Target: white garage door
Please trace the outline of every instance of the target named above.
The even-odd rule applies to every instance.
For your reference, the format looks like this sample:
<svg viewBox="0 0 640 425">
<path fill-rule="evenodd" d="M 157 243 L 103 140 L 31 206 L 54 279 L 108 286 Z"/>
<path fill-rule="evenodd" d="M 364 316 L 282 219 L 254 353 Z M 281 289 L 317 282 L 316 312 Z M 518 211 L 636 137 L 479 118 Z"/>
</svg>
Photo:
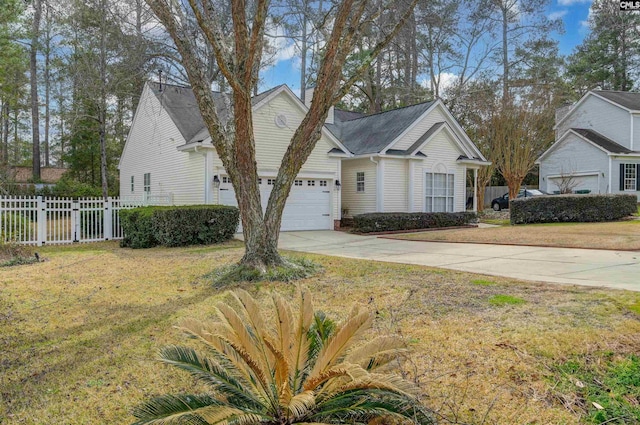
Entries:
<svg viewBox="0 0 640 425">
<path fill-rule="evenodd" d="M 297 179 L 292 188 L 286 203 L 283 214 L 281 230 L 285 231 L 306 230 L 316 230 L 333 229 L 333 222 L 331 214 L 331 180 L 309 179 Z M 227 178 L 223 178 L 220 188 L 220 204 L 238 206 L 232 185 L 228 182 Z M 273 185 L 274 179 L 261 178 L 260 187 L 263 212 L 265 210 Z"/>
<path fill-rule="evenodd" d="M 573 192 L 584 190 L 590 190 L 590 194 L 598 194 L 599 190 L 598 185 L 599 183 L 597 175 L 581 175 L 583 176 L 565 177 L 564 185 L 571 187 Z M 549 181 L 547 191 L 552 194 L 559 190 L 559 187 L 563 185 L 562 177 L 553 177 L 548 179 Z"/>
</svg>

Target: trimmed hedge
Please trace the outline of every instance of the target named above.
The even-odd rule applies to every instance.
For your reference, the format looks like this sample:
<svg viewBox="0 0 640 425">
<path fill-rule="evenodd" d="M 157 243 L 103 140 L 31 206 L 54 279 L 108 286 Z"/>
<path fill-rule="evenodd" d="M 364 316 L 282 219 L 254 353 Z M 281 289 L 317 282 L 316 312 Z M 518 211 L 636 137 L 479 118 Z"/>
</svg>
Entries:
<svg viewBox="0 0 640 425">
<path fill-rule="evenodd" d="M 363 233 L 425 229 L 434 228 L 462 226 L 467 225 L 476 219 L 476 214 L 471 212 L 459 212 L 455 213 L 372 213 L 357 215 L 353 217 L 354 225 L 354 231 Z"/>
<path fill-rule="evenodd" d="M 629 216 L 637 211 L 638 198 L 634 195 L 621 194 L 613 195 L 557 195 L 522 198 L 515 199 L 510 202 L 510 216 L 511 224 L 547 223 L 560 222 L 591 222 L 614 221 Z"/>
<path fill-rule="evenodd" d="M 121 243 L 121 247 L 146 248 L 160 245 L 172 247 L 200 244 L 204 245 L 222 242 L 231 239 L 238 226 L 239 218 L 239 211 L 236 207 L 217 205 L 198 205 L 194 206 L 143 207 L 120 211 L 121 224 L 124 232 L 124 237 Z"/>
</svg>

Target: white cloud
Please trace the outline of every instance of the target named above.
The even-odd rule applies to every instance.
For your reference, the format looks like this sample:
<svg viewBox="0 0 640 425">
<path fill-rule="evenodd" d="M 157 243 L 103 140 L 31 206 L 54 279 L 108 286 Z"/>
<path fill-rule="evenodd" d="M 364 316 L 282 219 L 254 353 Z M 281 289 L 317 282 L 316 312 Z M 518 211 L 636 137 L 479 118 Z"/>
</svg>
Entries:
<svg viewBox="0 0 640 425">
<path fill-rule="evenodd" d="M 567 15 L 568 11 L 568 10 L 564 9 L 566 10 L 561 10 L 553 12 L 548 15 L 549 20 L 555 20 L 560 19 Z"/>
<path fill-rule="evenodd" d="M 443 72 L 439 74 L 438 78 L 440 82 L 439 85 L 439 90 L 441 94 L 456 83 L 459 76 L 456 74 L 447 72 Z M 421 84 L 424 88 L 430 88 L 430 80 L 428 76 L 422 79 Z"/>
<path fill-rule="evenodd" d="M 591 29 L 590 24 L 591 21 L 593 16 L 593 10 L 591 6 L 589 9 L 588 15 L 586 20 L 584 20 L 580 21 L 580 31 L 585 33 L 589 31 Z"/>
<path fill-rule="evenodd" d="M 586 4 L 591 3 L 592 0 L 558 0 L 558 5 L 561 6 L 571 6 L 575 4 Z"/>
<path fill-rule="evenodd" d="M 283 26 L 275 24 L 270 18 L 266 25 L 266 38 L 271 47 L 275 50 L 275 54 L 272 58 L 273 67 L 280 62 L 289 60 L 297 56 L 296 47 L 294 41 L 288 37 Z"/>
</svg>

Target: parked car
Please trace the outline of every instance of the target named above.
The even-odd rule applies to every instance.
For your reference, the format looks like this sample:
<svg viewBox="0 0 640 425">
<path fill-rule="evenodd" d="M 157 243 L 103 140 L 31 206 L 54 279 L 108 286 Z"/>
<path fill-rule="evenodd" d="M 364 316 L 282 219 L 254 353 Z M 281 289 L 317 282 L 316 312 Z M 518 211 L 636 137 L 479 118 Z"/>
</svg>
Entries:
<svg viewBox="0 0 640 425">
<path fill-rule="evenodd" d="M 510 194 L 506 193 L 500 197 L 493 199 L 491 202 L 492 210 L 499 211 L 503 209 L 509 209 L 509 195 Z M 539 190 L 533 189 L 521 189 L 518 194 L 517 198 L 528 197 L 532 197 L 545 195 L 545 193 Z"/>
</svg>

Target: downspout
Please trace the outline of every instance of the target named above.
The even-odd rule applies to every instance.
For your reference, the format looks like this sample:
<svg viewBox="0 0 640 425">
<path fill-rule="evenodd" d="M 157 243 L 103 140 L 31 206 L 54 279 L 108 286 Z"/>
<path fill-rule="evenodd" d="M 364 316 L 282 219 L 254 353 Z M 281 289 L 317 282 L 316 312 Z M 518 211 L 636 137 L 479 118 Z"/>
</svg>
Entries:
<svg viewBox="0 0 640 425">
<path fill-rule="evenodd" d="M 372 163 L 376 164 L 376 212 L 383 212 L 383 207 L 384 203 L 383 194 L 384 190 L 383 185 L 383 180 L 382 176 L 383 172 L 382 167 L 382 160 L 376 161 L 373 158 L 373 156 L 368 157 Z"/>
</svg>

